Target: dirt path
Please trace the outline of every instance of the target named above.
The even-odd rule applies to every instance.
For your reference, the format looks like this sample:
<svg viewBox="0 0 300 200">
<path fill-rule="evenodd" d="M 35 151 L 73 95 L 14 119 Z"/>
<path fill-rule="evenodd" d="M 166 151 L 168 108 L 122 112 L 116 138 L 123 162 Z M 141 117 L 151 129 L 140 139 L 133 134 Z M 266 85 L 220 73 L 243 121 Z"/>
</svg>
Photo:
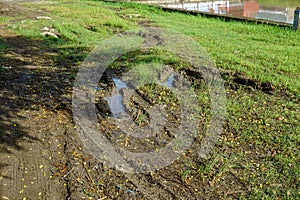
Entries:
<svg viewBox="0 0 300 200">
<path fill-rule="evenodd" d="M 61 116 L 57 113 L 53 113 L 49 108 L 56 104 L 54 98 L 47 98 L 51 85 L 46 85 L 49 78 L 49 74 L 53 73 L 53 69 L 39 68 L 38 63 L 32 62 L 32 58 L 39 55 L 31 55 L 33 46 L 29 40 L 2 29 L 0 33 L 3 38 L 6 45 L 8 45 L 8 50 L 1 61 L 1 65 L 5 67 L 1 74 L 1 84 L 0 88 L 1 92 L 1 105 L 0 109 L 1 115 L 1 121 L 0 125 L 1 131 L 0 143 L 1 149 L 0 156 L 1 168 L 1 199 L 64 199 L 67 195 L 67 188 L 63 187 L 64 183 L 57 180 L 51 180 L 52 171 L 53 166 L 51 162 L 50 154 L 54 154 L 47 147 L 49 144 L 58 145 L 57 143 L 63 143 L 63 138 L 59 135 L 64 133 L 65 128 L 62 124 L 59 128 L 59 120 L 66 121 L 66 119 L 60 119 Z M 12 3 L 8 8 L 13 9 Z M 53 129 L 58 130 L 56 133 Z"/>
<path fill-rule="evenodd" d="M 22 123 L 27 124 L 26 130 L 30 133 L 25 138 L 21 138 L 18 142 L 19 149 L 9 148 L 10 153 L 2 153 L 1 160 L 4 166 L 2 170 L 1 169 L 3 178 L 1 182 L 2 190 L 2 198 L 17 199 L 26 197 L 28 199 L 63 199 L 66 193 L 66 189 L 64 187 L 60 187 L 57 182 L 50 180 L 51 173 L 50 169 L 52 168 L 50 160 L 46 159 L 49 153 L 45 148 L 47 141 L 55 144 L 57 140 L 54 136 L 46 138 L 48 134 L 43 133 L 41 125 L 35 124 L 42 120 L 38 120 L 35 122 L 31 122 L 35 119 L 31 117 L 40 118 L 40 114 L 36 113 L 30 113 L 31 116 L 24 116 L 21 122 L 16 121 L 18 127 Z M 37 114 L 35 116 L 31 114 Z"/>
<path fill-rule="evenodd" d="M 0 35 L 4 40 L 4 44 L 8 46 L 7 52 L 1 57 L 1 66 L 3 66 L 3 70 L 0 75 L 0 99 L 1 103 L 0 110 L 0 116 L 1 120 L 0 125 L 1 132 L 0 141 L 0 165 L 1 169 L 0 188 L 1 199 L 65 199 L 69 196 L 66 181 L 60 178 L 56 178 L 54 174 L 57 169 L 67 171 L 62 165 L 66 165 L 67 159 L 63 149 L 65 142 L 65 134 L 67 127 L 75 127 L 72 125 L 66 125 L 66 123 L 71 123 L 70 117 L 57 111 L 54 107 L 58 106 L 67 99 L 62 100 L 66 87 L 58 88 L 55 83 L 65 76 L 61 75 L 61 70 L 47 68 L 47 60 L 40 53 L 41 41 L 32 41 L 26 38 L 6 30 L 5 24 L 0 27 Z M 10 2 L 0 4 L 1 15 L 14 16 L 25 12 L 28 18 L 33 18 L 41 13 L 39 13 Z M 44 49 L 46 53 L 53 53 L 53 49 Z"/>
</svg>

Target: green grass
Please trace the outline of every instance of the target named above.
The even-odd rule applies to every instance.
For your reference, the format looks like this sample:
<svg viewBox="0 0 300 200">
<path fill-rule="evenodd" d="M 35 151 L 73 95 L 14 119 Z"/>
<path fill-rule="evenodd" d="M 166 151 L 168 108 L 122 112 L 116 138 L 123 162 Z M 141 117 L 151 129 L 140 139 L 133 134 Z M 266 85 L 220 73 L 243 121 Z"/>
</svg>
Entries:
<svg viewBox="0 0 300 200">
<path fill-rule="evenodd" d="M 0 16 L 0 24 L 1 24 L 8 22 L 11 18 L 12 20 L 12 17 L 6 16 Z"/>
<path fill-rule="evenodd" d="M 283 86 L 299 96 L 300 94 L 300 78 L 299 57 L 300 47 L 298 44 L 300 38 L 300 34 L 287 29 L 272 26 L 251 24 L 244 22 L 223 22 L 222 19 L 209 19 L 204 17 L 187 15 L 176 13 L 163 12 L 155 8 L 149 8 L 144 5 L 135 4 L 113 3 L 106 3 L 95 1 L 81 1 L 80 3 L 66 4 L 62 0 L 55 3 L 46 5 L 47 10 L 52 11 L 51 16 L 53 20 L 45 21 L 27 20 L 15 27 L 16 31 L 22 32 L 23 35 L 30 37 L 40 37 L 40 29 L 44 27 L 54 27 L 62 36 L 62 42 L 57 42 L 61 48 L 62 45 L 69 47 L 79 46 L 91 49 L 94 46 L 110 36 L 114 33 L 134 28 L 136 28 L 138 19 L 122 18 L 128 14 L 139 14 L 148 20 L 155 21 L 152 23 L 161 27 L 177 31 L 183 33 L 197 41 L 210 55 L 218 68 L 234 70 L 245 73 L 249 77 L 264 82 L 268 81 L 278 86 Z M 118 10 L 121 6 L 123 9 Z"/>
<path fill-rule="evenodd" d="M 34 4 L 27 3 L 23 5 L 28 5 L 33 9 L 40 9 L 44 8 L 49 11 L 46 15 L 53 19 L 47 20 L 37 20 L 33 18 L 22 20 L 22 22 L 10 24 L 9 28 L 19 34 L 33 40 L 44 40 L 44 47 L 48 46 L 52 48 L 59 49 L 59 56 L 54 58 L 54 61 L 59 61 L 63 62 L 72 59 L 75 56 L 77 60 L 83 60 L 92 49 L 94 47 L 105 39 L 116 33 L 136 27 L 136 23 L 127 21 L 116 15 L 115 11 L 106 7 L 108 6 L 100 6 L 104 3 L 90 1 L 90 2 L 82 1 L 84 2 L 70 3 L 66 3 L 69 1 L 57 1 L 52 3 Z M 59 39 L 48 37 L 40 36 L 41 30 L 44 27 L 55 29 L 58 33 Z"/>
<path fill-rule="evenodd" d="M 152 21 L 158 26 L 183 33 L 197 41 L 211 56 L 218 68 L 225 69 L 236 70 L 244 73 L 249 77 L 264 82 L 269 81 L 275 84 L 284 86 L 299 96 L 300 92 L 300 82 L 298 81 L 300 77 L 299 59 L 300 46 L 297 45 L 300 38 L 299 32 L 294 32 L 287 28 L 282 28 L 274 26 L 253 24 L 253 23 L 231 21 L 226 23 L 221 19 L 214 19 L 177 13 L 163 12 L 158 9 L 152 8 L 148 8 L 143 5 L 129 4 L 125 4 L 125 9 L 121 13 L 137 13 Z M 114 6 L 119 6 L 119 4 L 111 4 Z"/>
<path fill-rule="evenodd" d="M 229 138 L 238 137 L 238 141 L 229 140 L 227 144 L 235 149 L 245 148 L 250 146 L 256 151 L 248 150 L 244 150 L 243 155 L 239 157 L 239 164 L 247 166 L 244 171 L 243 180 L 247 180 L 247 185 L 252 186 L 255 190 L 255 196 L 268 196 L 265 190 L 273 190 L 278 194 L 282 194 L 290 189 L 297 197 L 297 187 L 299 187 L 299 175 L 300 169 L 296 162 L 300 159 L 298 149 L 300 139 L 299 135 L 300 129 L 297 125 L 300 119 L 298 113 L 300 107 L 296 108 L 297 104 L 289 103 L 278 98 L 270 97 L 260 93 L 251 96 L 246 92 L 240 91 L 238 96 L 229 98 L 228 103 L 228 117 L 229 135 L 223 138 Z M 259 188 L 261 183 L 264 188 Z M 282 187 L 277 187 L 279 183 Z M 247 155 L 250 159 L 246 159 Z M 277 197 L 271 195 L 272 198 Z M 294 188 L 288 188 L 292 186 Z"/>
<path fill-rule="evenodd" d="M 30 6 L 48 9 L 46 15 L 52 17 L 52 20 L 27 20 L 22 23 L 14 23 L 10 25 L 10 30 L 29 38 L 37 38 L 44 41 L 49 47 L 59 49 L 58 56 L 54 58 L 55 62 L 66 62 L 76 58 L 78 66 L 95 46 L 115 33 L 139 27 L 139 21 L 149 21 L 152 25 L 180 32 L 190 37 L 201 45 L 205 49 L 221 72 L 241 72 L 248 78 L 260 82 L 270 82 L 278 88 L 273 96 L 252 88 L 241 86 L 236 90 L 226 86 L 227 106 L 226 127 L 215 150 L 204 163 L 191 162 L 181 164 L 187 166 L 187 169 L 181 169 L 181 177 L 185 179 L 192 175 L 196 184 L 190 187 L 203 187 L 209 198 L 216 194 L 226 199 L 231 198 L 230 194 L 222 193 L 227 190 L 234 190 L 242 185 L 242 192 L 232 198 L 247 199 L 297 199 L 300 194 L 300 170 L 299 166 L 300 158 L 299 148 L 300 140 L 300 130 L 299 126 L 300 118 L 300 105 L 299 101 L 300 93 L 300 32 L 294 32 L 287 28 L 234 21 L 227 22 L 223 20 L 172 12 L 164 12 L 159 9 L 131 3 L 107 3 L 99 1 L 82 0 L 67 4 L 63 0 L 59 0 L 52 4 L 34 4 Z M 113 64 L 114 69 L 121 65 L 130 68 L 136 65 L 154 61 L 170 65 L 178 69 L 189 66 L 172 55 L 157 51 L 151 51 L 150 56 L 139 52 L 133 52 L 132 55 L 125 55 Z M 61 34 L 59 39 L 44 38 L 40 34 L 40 29 L 46 26 L 55 28 Z M 207 104 L 206 96 L 201 99 L 202 90 L 198 89 L 199 101 Z M 293 101 L 281 95 L 280 89 L 284 91 L 291 97 L 295 96 Z M 141 18 L 129 18 L 128 14 L 140 14 Z M 0 39 L 0 51 L 5 50 L 5 45 Z M 139 119 L 139 124 L 143 122 L 145 116 L 141 115 Z M 146 77 L 147 71 L 140 71 L 136 71 Z M 209 116 L 209 111 L 204 110 L 203 117 Z M 135 60 L 130 60 L 130 56 Z"/>
<path fill-rule="evenodd" d="M 157 16 L 157 20 L 161 26 L 178 31 L 190 36 L 199 42 L 211 55 L 217 67 L 224 69 L 236 70 L 245 73 L 248 77 L 262 81 L 262 82 L 269 81 L 277 85 L 283 85 L 299 95 L 300 82 L 298 81 L 300 77 L 299 58 L 300 47 L 296 45 L 299 40 L 299 34 L 282 28 L 264 25 L 258 25 L 236 22 L 231 22 L 225 23 L 217 19 L 209 19 L 197 16 L 187 16 L 181 20 L 177 20 L 181 14 L 165 13 L 167 14 Z"/>
</svg>

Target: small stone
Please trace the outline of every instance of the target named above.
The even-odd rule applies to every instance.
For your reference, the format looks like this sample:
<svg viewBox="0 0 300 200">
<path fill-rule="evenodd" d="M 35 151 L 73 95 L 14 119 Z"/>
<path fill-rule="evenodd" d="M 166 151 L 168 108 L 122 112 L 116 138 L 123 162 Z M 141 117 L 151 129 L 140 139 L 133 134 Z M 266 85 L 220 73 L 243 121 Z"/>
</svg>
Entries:
<svg viewBox="0 0 300 200">
<path fill-rule="evenodd" d="M 47 37 L 51 37 L 58 38 L 58 37 L 55 33 L 49 32 L 42 32 L 41 35 Z"/>
<path fill-rule="evenodd" d="M 36 19 L 39 20 L 51 20 L 52 18 L 51 17 L 43 16 L 37 16 Z"/>
<path fill-rule="evenodd" d="M 51 30 L 47 27 L 45 27 L 40 30 L 44 32 L 49 32 Z"/>
<path fill-rule="evenodd" d="M 128 14 L 129 18 L 140 18 L 142 16 L 139 14 L 129 14 L 129 16 Z"/>
</svg>

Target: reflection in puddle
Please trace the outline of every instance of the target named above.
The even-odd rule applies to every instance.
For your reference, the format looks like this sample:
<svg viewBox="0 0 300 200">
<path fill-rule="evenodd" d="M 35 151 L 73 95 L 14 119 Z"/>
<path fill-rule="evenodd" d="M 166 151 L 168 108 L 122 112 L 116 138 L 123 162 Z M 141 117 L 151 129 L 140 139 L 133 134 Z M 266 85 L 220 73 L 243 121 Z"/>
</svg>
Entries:
<svg viewBox="0 0 300 200">
<path fill-rule="evenodd" d="M 111 111 L 113 117 L 120 118 L 126 115 L 125 108 L 122 101 L 123 101 L 123 97 L 121 93 L 119 92 L 123 89 L 129 88 L 125 82 L 118 78 L 112 78 L 115 86 L 115 90 L 114 90 L 112 95 L 104 98 L 108 103 L 110 111 Z M 162 82 L 158 81 L 158 84 L 162 86 L 164 86 L 168 88 L 172 88 L 173 86 L 174 78 L 174 74 L 170 74 L 172 75 L 169 75 L 166 81 Z"/>
<path fill-rule="evenodd" d="M 112 78 L 116 88 L 118 91 L 123 88 L 128 88 L 127 84 L 119 79 L 117 78 Z"/>
<path fill-rule="evenodd" d="M 113 116 L 117 118 L 122 117 L 122 116 L 125 112 L 125 109 L 123 105 L 122 100 L 123 98 L 121 94 L 117 94 L 115 95 L 114 95 L 110 97 L 106 97 L 105 100 L 108 101 L 109 105 L 108 103 L 111 112 Z"/>
<path fill-rule="evenodd" d="M 125 113 L 125 108 L 122 102 L 123 97 L 120 93 L 120 90 L 124 88 L 128 88 L 127 84 L 119 79 L 117 78 L 112 78 L 115 86 L 115 90 L 117 91 L 114 91 L 115 94 L 109 97 L 105 97 L 105 99 L 108 103 L 110 110 L 113 116 L 114 117 L 118 118 L 122 117 Z"/>
<path fill-rule="evenodd" d="M 165 82 L 159 82 L 158 80 L 159 85 L 164 86 L 168 88 L 172 88 L 173 87 L 174 75 L 175 74 L 171 74 Z"/>
</svg>

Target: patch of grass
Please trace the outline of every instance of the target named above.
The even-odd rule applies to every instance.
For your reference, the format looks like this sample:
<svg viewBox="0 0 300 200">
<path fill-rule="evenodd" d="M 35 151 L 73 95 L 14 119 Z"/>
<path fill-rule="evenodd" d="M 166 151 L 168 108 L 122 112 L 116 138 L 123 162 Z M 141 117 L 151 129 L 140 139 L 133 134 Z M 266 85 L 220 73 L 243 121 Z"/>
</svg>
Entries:
<svg viewBox="0 0 300 200">
<path fill-rule="evenodd" d="M 231 96 L 228 102 L 228 124 L 229 130 L 227 134 L 223 136 L 223 140 L 234 149 L 240 149 L 242 154 L 238 159 L 237 164 L 241 166 L 243 170 L 242 176 L 240 177 L 251 190 L 251 198 L 278 198 L 284 196 L 290 198 L 297 196 L 299 187 L 299 166 L 297 162 L 300 158 L 298 147 L 300 139 L 299 135 L 300 129 L 297 125 L 300 119 L 298 114 L 299 112 L 299 104 L 287 101 L 261 93 L 250 94 L 240 89 L 237 95 Z"/>
<path fill-rule="evenodd" d="M 115 11 L 111 9 L 103 2 L 88 2 L 86 1 L 68 4 L 68 1 L 62 0 L 50 4 L 46 3 L 40 4 L 36 4 L 26 3 L 33 9 L 44 9 L 48 11 L 46 15 L 52 19 L 46 20 L 26 19 L 21 22 L 15 23 L 9 26 L 12 30 L 28 38 L 44 40 L 45 46 L 59 50 L 59 56 L 53 59 L 57 62 L 74 63 L 74 58 L 82 62 L 93 47 L 105 39 L 116 33 L 130 29 L 135 27 L 135 23 L 126 20 L 118 16 Z M 55 30 L 55 34 L 60 38 L 46 37 L 41 35 L 43 27 Z"/>
<path fill-rule="evenodd" d="M 299 52 L 300 48 L 297 44 L 300 38 L 300 34 L 287 29 L 272 26 L 251 24 L 232 21 L 224 23 L 221 19 L 209 19 L 198 16 L 187 16 L 181 17 L 182 14 L 176 13 L 165 13 L 161 15 L 154 15 L 153 18 L 157 21 L 160 26 L 181 32 L 191 37 L 204 47 L 212 57 L 217 67 L 224 69 L 236 70 L 244 73 L 249 77 L 263 82 L 268 81 L 280 86 L 284 86 L 299 95 L 300 91 L 299 74 L 300 76 L 299 59 Z"/>
<path fill-rule="evenodd" d="M 52 3 L 34 4 L 30 3 L 24 4 L 30 6 L 32 10 L 36 9 L 40 10 L 44 9 L 50 11 L 42 15 L 51 17 L 53 19 L 45 20 L 38 20 L 33 17 L 23 19 L 9 24 L 8 26 L 10 30 L 30 40 L 35 41 L 39 40 L 37 48 L 43 51 L 53 51 L 53 56 L 46 56 L 52 60 L 50 65 L 57 66 L 73 67 L 77 64 L 79 65 L 86 57 L 92 48 L 106 38 L 117 32 L 122 31 L 134 26 L 135 23 L 127 22 L 115 14 L 113 10 L 87 3 L 83 3 L 83 5 L 76 3 L 65 6 L 67 1 L 59 1 Z M 55 30 L 55 33 L 59 38 L 47 37 L 41 35 L 41 34 L 44 27 Z"/>
<path fill-rule="evenodd" d="M 14 19 L 12 17 L 8 16 L 0 16 L 0 23 L 1 25 L 6 23 L 10 21 L 12 19 Z"/>
<path fill-rule="evenodd" d="M 299 52 L 300 48 L 297 44 L 300 38 L 299 32 L 294 32 L 287 28 L 283 28 L 267 25 L 261 25 L 252 23 L 231 21 L 232 22 L 225 22 L 221 19 L 214 19 L 177 13 L 163 12 L 160 9 L 150 8 L 144 5 L 132 4 L 124 5 L 123 13 L 140 13 L 155 24 L 161 27 L 174 30 L 183 33 L 197 41 L 201 46 L 205 48 L 212 57 L 217 67 L 224 69 L 229 69 L 239 71 L 244 73 L 251 78 L 264 82 L 269 81 L 277 85 L 282 85 L 299 95 L 300 93 L 299 76 L 300 72 L 299 63 Z"/>
<path fill-rule="evenodd" d="M 237 22 L 233 21 L 224 23 L 222 19 L 209 19 L 204 17 L 198 16 L 185 15 L 180 13 L 173 13 L 163 12 L 159 9 L 146 7 L 148 6 L 132 3 L 127 4 L 121 3 L 109 3 L 85 1 L 64 6 L 66 1 L 59 1 L 54 4 L 47 5 L 47 9 L 53 12 L 51 16 L 54 20 L 46 21 L 27 21 L 19 27 L 25 35 L 24 30 L 28 31 L 29 35 L 39 37 L 40 29 L 45 26 L 56 28 L 64 40 L 70 45 L 81 45 L 91 47 L 116 32 L 127 30 L 136 27 L 136 20 L 121 17 L 127 14 L 140 14 L 143 18 L 151 21 L 158 26 L 181 32 L 192 38 L 205 48 L 219 68 L 234 70 L 245 73 L 249 77 L 264 82 L 268 81 L 278 86 L 282 86 L 299 95 L 300 93 L 300 85 L 299 81 L 300 75 L 299 60 L 299 56 L 300 47 L 297 45 L 300 38 L 299 34 L 290 30 L 273 26 L 263 25 L 249 24 L 245 22 Z M 26 27 L 31 27 L 30 29 L 26 29 Z"/>
</svg>

